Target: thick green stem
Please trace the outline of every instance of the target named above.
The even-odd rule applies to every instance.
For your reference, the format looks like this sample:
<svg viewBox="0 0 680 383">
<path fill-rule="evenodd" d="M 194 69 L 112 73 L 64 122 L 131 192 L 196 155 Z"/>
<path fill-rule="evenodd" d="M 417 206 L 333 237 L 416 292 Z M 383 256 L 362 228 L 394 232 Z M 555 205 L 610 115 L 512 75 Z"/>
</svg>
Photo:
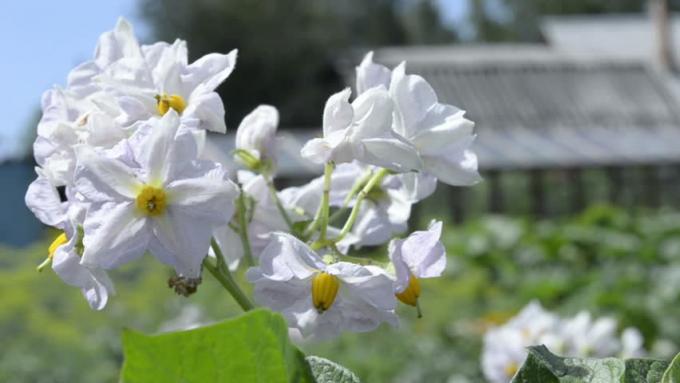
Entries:
<svg viewBox="0 0 680 383">
<path fill-rule="evenodd" d="M 336 243 L 342 240 L 351 230 L 358 216 L 363 201 L 373 188 L 381 182 L 384 177 L 388 174 L 389 170 L 383 168 L 374 174 L 365 185 L 358 194 L 355 203 L 349 216 L 339 235 L 334 240 Z"/>
<path fill-rule="evenodd" d="M 244 257 L 249 267 L 250 266 L 254 266 L 254 262 L 252 254 L 252 249 L 248 233 L 248 228 L 247 209 L 245 197 L 245 193 L 241 191 L 237 200 L 237 211 L 239 224 L 239 228 L 238 232 L 241 240 L 244 253 Z"/>
<path fill-rule="evenodd" d="M 286 223 L 291 232 L 294 228 L 293 223 L 283 205 L 279 197 L 276 189 L 271 178 L 269 176 L 265 176 L 266 181 L 270 192 L 271 197 L 274 201 L 276 205 L 279 212 Z"/>
<path fill-rule="evenodd" d="M 214 265 L 210 262 L 208 257 L 206 257 L 203 263 L 204 268 L 208 270 L 232 296 L 234 299 L 244 311 L 249 311 L 255 307 L 233 278 L 233 276 L 224 262 L 224 257 L 220 248 L 214 239 L 213 239 L 211 243 L 212 248 L 217 258 L 217 265 Z"/>
</svg>

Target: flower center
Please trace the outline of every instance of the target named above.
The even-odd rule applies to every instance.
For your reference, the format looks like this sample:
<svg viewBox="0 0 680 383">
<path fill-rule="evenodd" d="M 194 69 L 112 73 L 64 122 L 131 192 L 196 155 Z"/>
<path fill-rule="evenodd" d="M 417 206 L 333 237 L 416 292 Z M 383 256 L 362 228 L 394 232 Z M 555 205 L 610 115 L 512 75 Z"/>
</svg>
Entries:
<svg viewBox="0 0 680 383">
<path fill-rule="evenodd" d="M 52 259 L 57 249 L 61 246 L 68 242 L 68 239 L 65 232 L 63 232 L 49 245 L 48 250 L 48 259 Z"/>
<path fill-rule="evenodd" d="M 167 201 L 165 192 L 162 188 L 146 185 L 140 191 L 136 198 L 136 208 L 144 214 L 150 216 L 157 216 L 164 213 Z"/>
<path fill-rule="evenodd" d="M 157 109 L 158 113 L 162 116 L 166 114 L 170 109 L 174 109 L 179 115 L 184 111 L 186 107 L 186 103 L 184 99 L 179 95 L 175 94 L 170 95 L 166 94 L 160 94 L 155 96 L 157 103 Z"/>
<path fill-rule="evenodd" d="M 395 294 L 398 299 L 405 304 L 416 307 L 417 301 L 420 295 L 421 290 L 418 278 L 411 274 L 409 279 L 409 283 L 407 287 L 401 292 Z"/>
<path fill-rule="evenodd" d="M 514 376 L 517 372 L 519 367 L 517 363 L 513 362 L 508 363 L 504 368 L 504 372 L 507 377 L 510 378 L 514 377 Z"/>
<path fill-rule="evenodd" d="M 320 314 L 329 309 L 332 305 L 337 295 L 340 285 L 339 279 L 334 275 L 324 272 L 320 272 L 313 277 L 312 284 L 312 300 L 314 306 Z"/>
</svg>

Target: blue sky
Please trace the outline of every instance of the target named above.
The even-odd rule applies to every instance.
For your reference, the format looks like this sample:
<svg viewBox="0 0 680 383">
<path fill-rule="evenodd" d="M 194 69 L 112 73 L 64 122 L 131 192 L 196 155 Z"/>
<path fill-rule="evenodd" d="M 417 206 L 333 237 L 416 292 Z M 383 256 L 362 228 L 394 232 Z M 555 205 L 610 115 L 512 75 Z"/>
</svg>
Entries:
<svg viewBox="0 0 680 383">
<path fill-rule="evenodd" d="M 20 144 L 33 115 L 38 112 L 40 98 L 43 91 L 56 84 L 64 84 L 68 72 L 77 64 L 91 57 L 98 37 L 104 31 L 112 29 L 118 17 L 123 16 L 132 21 L 135 26 L 138 37 L 143 41 L 149 36 L 149 28 L 141 21 L 136 8 L 136 0 L 107 0 L 103 1 L 79 0 L 45 1 L 40 0 L 5 1 L 0 17 L 0 39 L 4 59 L 0 59 L 0 71 L 3 93 L 0 102 L 0 116 L 4 117 L 0 131 L 0 159 L 16 156 L 21 148 Z M 467 0 L 437 0 L 444 12 L 444 18 L 452 25 L 459 25 L 467 9 Z"/>
</svg>

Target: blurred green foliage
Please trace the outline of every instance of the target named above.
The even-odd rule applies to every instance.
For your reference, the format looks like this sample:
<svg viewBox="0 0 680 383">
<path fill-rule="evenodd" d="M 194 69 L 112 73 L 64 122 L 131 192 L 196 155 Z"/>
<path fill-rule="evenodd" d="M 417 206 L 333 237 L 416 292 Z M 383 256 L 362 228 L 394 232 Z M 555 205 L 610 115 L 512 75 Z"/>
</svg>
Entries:
<svg viewBox="0 0 680 383">
<path fill-rule="evenodd" d="M 680 212 L 636 213 L 600 206 L 572 218 L 536 221 L 500 216 L 487 216 L 460 226 L 448 226 L 445 230 L 445 242 L 449 255 L 449 264 L 444 278 L 423 281 L 421 303 L 425 317 L 419 320 L 411 307 L 400 306 L 401 325 L 397 330 L 385 327 L 368 334 L 346 334 L 338 339 L 300 346 L 308 354 L 322 356 L 346 366 L 367 382 L 482 381 L 479 362 L 482 335 L 486 327 L 504 321 L 533 299 L 538 299 L 549 309 L 568 316 L 585 309 L 597 315 L 612 315 L 619 319 L 621 326 L 637 326 L 645 336 L 647 348 L 658 358 L 669 359 L 676 350 L 673 344 L 680 344 L 680 304 Z M 47 241 L 21 251 L 6 249 L 0 250 L 0 340 L 3 346 L 0 356 L 0 382 L 116 382 L 121 362 L 120 333 L 124 327 L 150 333 L 169 328 L 188 307 L 198 307 L 202 322 L 221 320 L 238 312 L 227 294 L 210 278 L 206 278 L 196 294 L 188 299 L 177 296 L 165 285 L 170 272 L 149 256 L 113 274 L 118 293 L 103 312 L 91 311 L 79 291 L 63 284 L 48 270 L 38 274 L 33 267 L 44 257 Z M 658 339 L 670 340 L 659 346 Z"/>
</svg>

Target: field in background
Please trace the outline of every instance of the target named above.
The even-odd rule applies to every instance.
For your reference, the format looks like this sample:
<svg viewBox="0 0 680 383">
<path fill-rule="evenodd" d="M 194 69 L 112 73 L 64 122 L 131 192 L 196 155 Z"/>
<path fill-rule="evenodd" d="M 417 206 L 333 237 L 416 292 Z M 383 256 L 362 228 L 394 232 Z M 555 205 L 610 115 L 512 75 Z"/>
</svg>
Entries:
<svg viewBox="0 0 680 383">
<path fill-rule="evenodd" d="M 369 334 L 348 334 L 330 342 L 300 345 L 307 352 L 331 358 L 355 371 L 366 381 L 437 381 L 480 382 L 479 357 L 483 329 L 507 319 L 531 299 L 539 299 L 549 309 L 568 315 L 587 309 L 598 315 L 612 315 L 619 319 L 621 326 L 636 326 L 645 335 L 646 346 L 654 356 L 669 357 L 680 343 L 680 308 L 677 304 L 680 293 L 680 213 L 670 212 L 632 214 L 607 207 L 594 207 L 576 217 L 538 221 L 500 216 L 485 216 L 460 226 L 448 226 L 444 240 L 449 253 L 449 263 L 445 278 L 424 281 L 421 301 L 425 318 L 417 320 L 413 311 L 402 305 L 402 323 L 399 329 L 384 328 Z M 191 299 L 176 296 L 167 286 L 168 270 L 149 258 L 118 271 L 113 276 L 118 293 L 103 312 L 91 311 L 78 291 L 61 283 L 51 271 L 36 272 L 35 267 L 43 258 L 49 239 L 24 250 L 0 249 L 0 338 L 4 347 L 0 357 L 0 382 L 116 382 L 121 359 L 119 336 L 122 328 L 129 327 L 148 332 L 155 332 L 218 320 L 238 312 L 228 296 L 208 277 Z M 382 252 L 372 251 L 365 255 L 380 258 Z"/>
</svg>

